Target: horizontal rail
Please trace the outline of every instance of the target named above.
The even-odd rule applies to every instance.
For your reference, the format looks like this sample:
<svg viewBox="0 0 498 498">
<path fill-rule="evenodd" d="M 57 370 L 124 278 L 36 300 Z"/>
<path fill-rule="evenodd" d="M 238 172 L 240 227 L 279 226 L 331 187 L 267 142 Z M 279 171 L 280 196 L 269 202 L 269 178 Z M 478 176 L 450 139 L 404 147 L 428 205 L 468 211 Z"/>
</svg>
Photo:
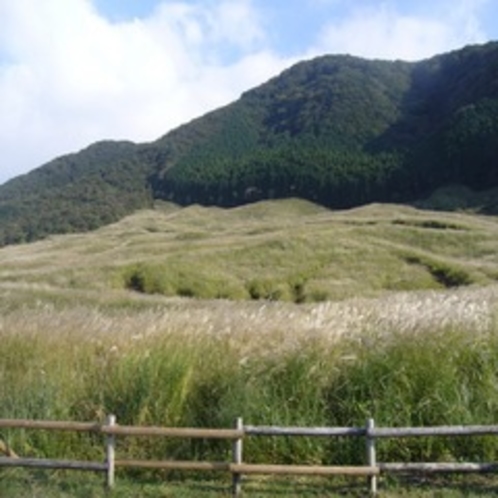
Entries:
<svg viewBox="0 0 498 498">
<path fill-rule="evenodd" d="M 366 429 L 357 427 L 350 428 L 346 427 L 313 427 L 309 428 L 301 427 L 287 427 L 265 426 L 254 426 L 248 425 L 244 427 L 244 433 L 248 435 L 261 436 L 303 436 L 307 437 L 356 436 L 366 436 Z"/>
<path fill-rule="evenodd" d="M 145 427 L 125 426 L 115 425 L 111 426 L 95 423 L 67 422 L 63 421 L 40 421 L 17 419 L 0 419 L 0 428 L 6 428 L 29 429 L 100 433 L 110 435 L 135 436 L 156 436 L 186 438 L 224 439 L 231 440 L 239 439 L 244 436 L 244 432 L 240 430 L 230 429 L 210 429 L 188 428 L 169 428 L 149 426 Z"/>
<path fill-rule="evenodd" d="M 115 467 L 128 468 L 157 469 L 164 470 L 181 470 L 204 471 L 231 471 L 231 464 L 228 462 L 211 462 L 189 461 L 170 461 L 166 460 L 162 461 L 146 460 L 115 460 Z"/>
<path fill-rule="evenodd" d="M 102 425 L 97 423 L 92 423 L 61 421 L 42 421 L 18 419 L 0 419 L 0 428 L 36 429 L 68 431 L 75 432 L 101 432 L 102 428 Z"/>
<path fill-rule="evenodd" d="M 0 419 L 0 428 L 34 429 L 101 433 L 111 435 L 146 436 L 157 436 L 187 438 L 225 439 L 231 440 L 240 439 L 245 435 L 264 436 L 293 436 L 318 437 L 363 436 L 367 435 L 372 438 L 388 438 L 442 436 L 473 436 L 498 434 L 498 425 L 480 426 L 447 426 L 384 428 L 375 428 L 367 432 L 365 428 L 359 427 L 313 427 L 309 428 L 295 427 L 261 426 L 246 425 L 243 430 L 229 429 L 170 428 L 158 427 L 151 426 L 147 427 L 123 426 L 118 425 L 110 426 L 97 423 L 93 423 L 62 421 L 41 421 L 17 419 Z"/>
<path fill-rule="evenodd" d="M 110 435 L 135 436 L 156 436 L 201 439 L 222 439 L 233 440 L 243 438 L 244 432 L 240 430 L 230 429 L 208 429 L 186 428 L 172 428 L 154 427 L 152 426 L 146 427 L 124 426 L 116 425 L 111 426 L 102 426 L 101 431 L 102 433 Z"/>
<path fill-rule="evenodd" d="M 231 472 L 236 472 L 242 474 L 256 474 L 295 475 L 328 475 L 370 476 L 379 475 L 380 471 L 379 467 L 360 466 L 314 466 L 292 465 L 277 465 L 255 464 L 231 464 Z"/>
<path fill-rule="evenodd" d="M 365 476 L 380 475 L 380 467 L 356 466 L 320 466 L 286 465 L 248 464 L 237 464 L 226 462 L 207 462 L 185 461 L 156 461 L 134 460 L 116 460 L 114 466 L 124 468 L 136 468 L 170 470 L 211 471 L 222 471 L 243 474 L 258 474 L 262 475 L 266 474 L 293 475 L 340 475 Z"/>
<path fill-rule="evenodd" d="M 407 472 L 434 473 L 481 473 L 494 472 L 498 471 L 498 463 L 437 463 L 379 463 L 378 466 L 382 472 L 402 473 Z"/>
<path fill-rule="evenodd" d="M 427 436 L 473 436 L 498 434 L 498 425 L 492 425 L 488 426 L 443 426 L 421 427 L 389 428 L 376 428 L 368 432 L 369 437 L 380 438 L 422 437 Z"/>
<path fill-rule="evenodd" d="M 89 471 L 108 471 L 108 466 L 104 463 L 81 461 L 58 460 L 48 459 L 24 458 L 16 458 L 0 457 L 0 467 L 20 467 L 29 468 L 52 469 L 80 470 Z"/>
</svg>

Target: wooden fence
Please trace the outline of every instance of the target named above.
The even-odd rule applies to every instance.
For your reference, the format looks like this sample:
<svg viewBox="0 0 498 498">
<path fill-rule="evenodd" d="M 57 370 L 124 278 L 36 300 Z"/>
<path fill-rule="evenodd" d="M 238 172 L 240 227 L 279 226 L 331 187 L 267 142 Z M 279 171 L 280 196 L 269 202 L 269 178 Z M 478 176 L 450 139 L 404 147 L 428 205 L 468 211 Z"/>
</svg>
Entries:
<svg viewBox="0 0 498 498">
<path fill-rule="evenodd" d="M 106 455 L 104 462 L 22 458 L 4 444 L 4 452 L 10 456 L 0 457 L 0 467 L 20 467 L 50 469 L 66 469 L 103 472 L 106 476 L 106 484 L 110 489 L 115 485 L 115 468 L 134 468 L 195 471 L 223 471 L 231 474 L 233 496 L 241 496 L 242 476 L 254 474 L 325 476 L 363 476 L 367 478 L 370 495 L 377 495 L 377 480 L 379 475 L 394 473 L 479 473 L 498 471 L 498 463 L 433 463 L 429 462 L 411 463 L 389 463 L 377 461 L 375 441 L 380 438 L 436 437 L 498 435 L 498 425 L 486 426 L 452 426 L 393 428 L 376 428 L 373 419 L 369 419 L 364 427 L 285 427 L 244 425 L 242 419 L 237 419 L 234 429 L 212 429 L 123 426 L 116 424 L 115 416 L 110 415 L 105 424 L 72 422 L 0 419 L 0 428 L 81 432 L 85 432 L 104 435 Z M 252 464 L 243 462 L 243 440 L 250 436 L 323 437 L 360 437 L 365 439 L 365 464 L 360 466 L 337 466 Z M 199 439 L 219 439 L 232 441 L 232 458 L 231 462 L 126 460 L 116 459 L 115 442 L 119 436 L 138 436 Z"/>
</svg>

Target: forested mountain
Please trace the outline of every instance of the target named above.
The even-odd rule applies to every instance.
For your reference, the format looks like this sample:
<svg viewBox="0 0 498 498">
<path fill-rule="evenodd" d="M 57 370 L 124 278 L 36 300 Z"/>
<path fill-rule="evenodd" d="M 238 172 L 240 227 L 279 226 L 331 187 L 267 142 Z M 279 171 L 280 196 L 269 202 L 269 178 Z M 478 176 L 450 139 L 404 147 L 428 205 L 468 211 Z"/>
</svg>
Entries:
<svg viewBox="0 0 498 498">
<path fill-rule="evenodd" d="M 0 186 L 0 244 L 34 240 L 48 234 L 91 229 L 113 221 L 140 208 L 150 206 L 154 199 L 166 199 L 181 204 L 199 203 L 232 206 L 267 198 L 302 197 L 330 207 L 343 208 L 375 201 L 409 202 L 428 195 L 437 188 L 457 183 L 477 190 L 498 186 L 498 42 L 479 46 L 472 46 L 415 63 L 369 60 L 348 56 L 325 56 L 299 63 L 263 85 L 244 93 L 239 100 L 176 129 L 153 143 L 138 145 L 126 142 L 104 142 L 93 145 L 81 152 L 59 158 L 25 175 Z"/>
</svg>

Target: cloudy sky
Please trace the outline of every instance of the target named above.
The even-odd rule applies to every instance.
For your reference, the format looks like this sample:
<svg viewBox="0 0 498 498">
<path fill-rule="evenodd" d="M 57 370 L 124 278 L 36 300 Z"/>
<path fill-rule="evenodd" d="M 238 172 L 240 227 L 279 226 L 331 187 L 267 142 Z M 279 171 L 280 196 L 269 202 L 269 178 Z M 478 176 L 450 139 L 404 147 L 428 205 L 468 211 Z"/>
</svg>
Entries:
<svg viewBox="0 0 498 498">
<path fill-rule="evenodd" d="M 371 58 L 416 60 L 466 45 L 498 39 L 498 2 L 494 0 L 98 0 L 0 0 L 0 183 L 30 170 L 57 156 L 78 150 L 95 141 L 105 139 L 154 140 L 174 127 L 238 98 L 242 92 L 269 79 L 296 61 L 327 53 L 346 53 Z"/>
</svg>

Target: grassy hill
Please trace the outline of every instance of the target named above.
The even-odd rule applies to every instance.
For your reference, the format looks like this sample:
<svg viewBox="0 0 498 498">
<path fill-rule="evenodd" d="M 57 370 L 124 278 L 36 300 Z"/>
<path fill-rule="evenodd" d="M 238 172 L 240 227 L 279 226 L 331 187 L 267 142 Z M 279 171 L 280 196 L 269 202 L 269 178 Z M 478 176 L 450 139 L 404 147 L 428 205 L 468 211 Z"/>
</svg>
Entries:
<svg viewBox="0 0 498 498">
<path fill-rule="evenodd" d="M 298 198 L 259 202 L 230 209 L 156 202 L 154 209 L 141 210 L 115 223 L 84 234 L 53 235 L 42 241 L 0 248 L 0 418 L 12 418 L 102 421 L 107 413 L 117 414 L 118 423 L 135 425 L 231 427 L 236 416 L 254 425 L 363 426 L 367 417 L 374 416 L 377 426 L 494 424 L 498 403 L 496 359 L 498 354 L 498 255 L 498 218 L 466 212 L 444 212 L 399 205 L 374 204 L 337 212 Z M 278 439 L 264 438 L 244 441 L 244 458 L 251 462 L 354 465 L 363 463 L 364 445 L 345 438 L 332 445 L 327 438 Z M 497 461 L 498 446 L 494 437 L 482 436 L 472 439 L 449 438 L 378 442 L 378 461 Z M 1 433 L 19 456 L 95 460 L 102 459 L 102 442 L 91 435 L 10 430 Z M 117 450 L 120 459 L 181 459 L 224 460 L 230 447 L 206 441 L 195 444 L 175 439 L 122 438 Z M 48 496 L 43 487 L 58 482 L 65 493 L 80 482 L 63 472 L 48 478 L 12 471 L 0 475 L 1 489 L 31 489 Z M 464 481 L 449 481 L 448 496 L 459 496 L 461 482 L 478 495 L 496 487 L 493 481 L 472 481 L 466 476 Z M 132 472 L 126 474 L 137 486 L 147 484 L 155 497 L 154 477 L 163 486 L 165 474 Z M 382 482 L 396 496 L 402 495 L 391 480 Z M 75 496 L 89 495 L 85 486 L 76 492 Z M 320 493 L 312 484 L 309 495 Z M 452 192 L 438 192 L 439 200 Z M 230 299 L 192 299 L 185 296 L 212 298 Z"/>
<path fill-rule="evenodd" d="M 63 289 L 63 294 L 88 290 L 109 292 L 117 290 L 134 291 L 138 293 L 213 299 L 224 298 L 237 300 L 262 299 L 279 301 L 312 302 L 362 296 L 376 296 L 395 291 L 447 288 L 489 284 L 498 279 L 498 259 L 496 255 L 498 228 L 496 218 L 473 214 L 422 210 L 409 206 L 373 204 L 349 210 L 333 211 L 304 200 L 288 199 L 261 202 L 230 209 L 195 205 L 183 208 L 169 203 L 156 203 L 155 209 L 142 210 L 118 222 L 88 233 L 56 236 L 31 244 L 4 247 L 0 251 L 0 286 L 31 286 L 35 289 Z"/>
<path fill-rule="evenodd" d="M 59 158 L 25 175 L 0 186 L 0 245 L 40 239 L 50 234 L 86 231 L 114 222 L 140 209 L 149 208 L 154 200 L 161 199 L 184 205 L 198 204 L 231 207 L 266 199 L 297 197 L 328 207 L 343 209 L 375 202 L 409 202 L 426 197 L 439 188 L 455 184 L 477 191 L 498 186 L 498 42 L 474 46 L 415 63 L 372 61 L 349 56 L 325 56 L 297 64 L 258 88 L 247 91 L 239 100 L 180 127 L 152 143 L 138 145 L 126 142 L 104 142 L 93 145 L 79 153 Z M 496 212 L 496 202 L 482 205 L 482 212 Z"/>
</svg>

